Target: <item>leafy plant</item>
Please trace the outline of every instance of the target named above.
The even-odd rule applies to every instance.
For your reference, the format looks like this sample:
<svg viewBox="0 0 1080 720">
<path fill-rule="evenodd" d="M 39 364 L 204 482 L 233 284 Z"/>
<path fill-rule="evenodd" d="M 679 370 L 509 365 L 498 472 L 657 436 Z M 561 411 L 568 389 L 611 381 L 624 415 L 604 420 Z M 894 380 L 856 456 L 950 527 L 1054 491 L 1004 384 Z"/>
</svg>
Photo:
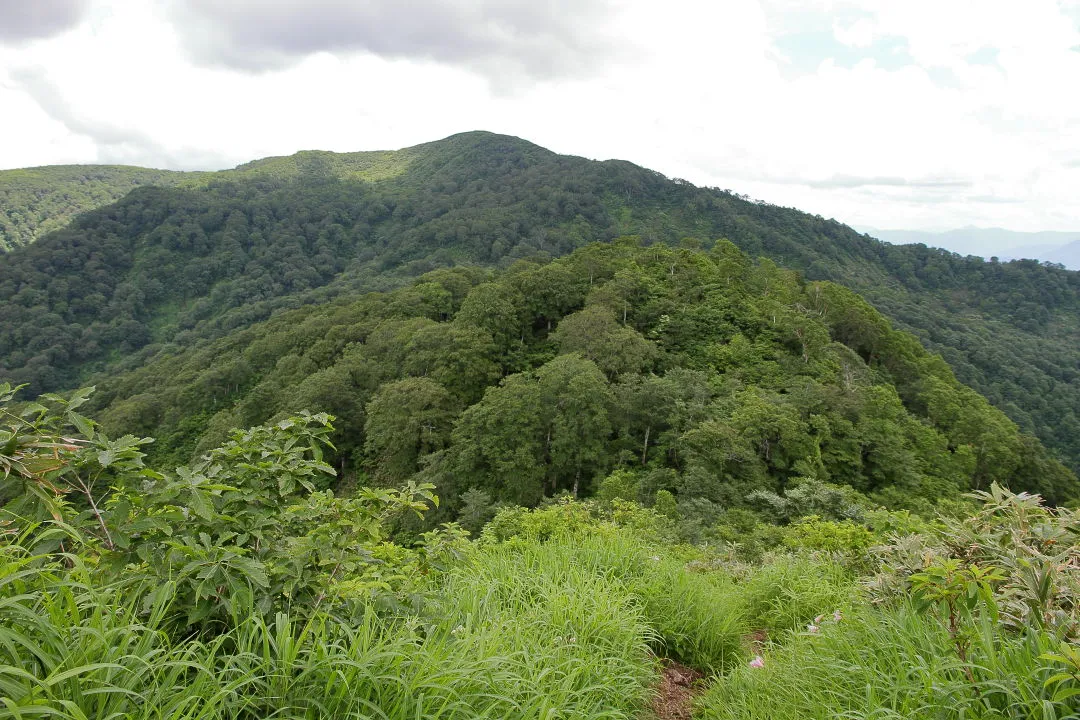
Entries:
<svg viewBox="0 0 1080 720">
<path fill-rule="evenodd" d="M 941 599 L 947 596 L 982 598 L 987 612 L 995 613 L 993 620 L 1018 633 L 1033 625 L 1062 638 L 1076 638 L 1080 623 L 1080 580 L 1076 571 L 1080 564 L 1080 515 L 1072 509 L 1047 507 L 1038 496 L 1011 492 L 995 484 L 989 490 L 972 494 L 981 504 L 976 512 L 963 518 L 940 516 L 937 529 L 900 538 L 883 548 L 884 573 L 874 582 L 881 598 L 907 593 L 916 583 Z"/>
</svg>

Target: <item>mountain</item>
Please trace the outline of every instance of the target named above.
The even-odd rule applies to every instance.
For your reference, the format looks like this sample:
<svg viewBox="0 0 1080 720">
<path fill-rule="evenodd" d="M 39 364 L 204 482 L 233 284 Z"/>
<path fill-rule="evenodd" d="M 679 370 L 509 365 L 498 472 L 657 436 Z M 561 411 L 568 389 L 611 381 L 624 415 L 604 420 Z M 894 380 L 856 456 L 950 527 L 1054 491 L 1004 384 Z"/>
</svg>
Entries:
<svg viewBox="0 0 1080 720">
<path fill-rule="evenodd" d="M 139 187 L 117 202 L 79 216 L 68 226 L 0 257 L 0 377 L 31 384 L 30 392 L 71 387 L 95 378 L 102 382 L 158 358 L 182 355 L 243 332 L 278 312 L 330 302 L 347 303 L 367 292 L 390 290 L 435 269 L 459 266 L 506 267 L 519 260 L 545 261 L 593 242 L 635 235 L 640 242 L 710 247 L 724 237 L 752 257 L 764 257 L 801 272 L 806 280 L 832 280 L 863 294 L 900 329 L 912 332 L 931 350 L 942 354 L 962 381 L 983 393 L 1026 431 L 1033 432 L 1074 467 L 1080 467 L 1080 275 L 1031 261 L 991 263 L 921 246 L 890 246 L 832 220 L 758 202 L 716 189 L 695 187 L 623 161 L 597 162 L 559 155 L 517 138 L 475 132 L 395 152 L 337 154 L 314 152 L 253 162 L 233 170 L 187 177 L 170 187 Z M 236 403 L 250 376 L 231 382 L 222 377 L 212 383 L 211 402 Z"/>
<path fill-rule="evenodd" d="M 1064 245 L 1055 248 L 1044 253 L 1040 258 L 1047 261 L 1060 264 L 1070 269 L 1076 270 L 1080 270 L 1080 238 Z"/>
<path fill-rule="evenodd" d="M 146 185 L 170 186 L 198 173 L 189 173 L 122 166 L 89 165 L 43 167 L 0 171 L 0 252 L 31 243 L 40 237 L 67 224 L 76 215 L 114 202 L 135 188 Z"/>
<path fill-rule="evenodd" d="M 138 186 L 170 186 L 198 187 L 212 180 L 250 178 L 291 178 L 328 174 L 344 179 L 372 181 L 386 179 L 402 172 L 413 154 L 422 151 L 423 146 L 400 151 L 341 154 L 318 151 L 304 151 L 288 157 L 271 157 L 246 163 L 233 169 L 215 172 L 175 171 L 126 166 L 96 165 L 52 166 L 0 171 L 0 253 L 32 243 L 42 236 L 65 225 L 78 215 L 113 203 Z"/>
<path fill-rule="evenodd" d="M 881 240 L 897 245 L 918 244 L 944 249 L 963 255 L 970 255 L 986 259 L 996 257 L 1001 260 L 1032 259 L 1061 264 L 1072 270 L 1080 270 L 1080 232 L 1021 232 L 995 228 L 966 227 L 954 230 L 939 232 L 861 228 L 866 233 Z"/>
</svg>

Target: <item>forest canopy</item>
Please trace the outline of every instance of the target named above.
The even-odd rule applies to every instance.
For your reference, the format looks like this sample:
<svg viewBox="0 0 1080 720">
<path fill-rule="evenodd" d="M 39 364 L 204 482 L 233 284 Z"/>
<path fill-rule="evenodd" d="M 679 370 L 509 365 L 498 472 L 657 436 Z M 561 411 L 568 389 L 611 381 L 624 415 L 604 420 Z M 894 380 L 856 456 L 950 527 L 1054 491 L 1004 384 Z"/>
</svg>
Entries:
<svg viewBox="0 0 1080 720">
<path fill-rule="evenodd" d="M 1030 261 L 986 262 L 920 246 L 890 246 L 857 233 L 838 222 L 750 200 L 727 191 L 692 186 L 627 163 L 560 156 L 518 139 L 486 133 L 468 133 L 396 152 L 343 154 L 312 152 L 257 161 L 233 170 L 187 177 L 176 187 L 139 187 L 115 204 L 99 207 L 27 247 L 0 255 L 0 377 L 29 385 L 28 393 L 72 388 L 146 362 L 149 358 L 240 331 L 280 310 L 397 287 L 439 267 L 507 267 L 520 258 L 547 260 L 591 243 L 635 234 L 646 243 L 711 245 L 715 238 L 728 239 L 753 258 L 766 257 L 813 280 L 831 280 L 861 293 L 897 327 L 910 332 L 950 364 L 959 379 L 987 397 L 1025 431 L 1036 435 L 1074 470 L 1080 467 L 1080 274 Z"/>
<path fill-rule="evenodd" d="M 436 270 L 397 290 L 288 311 L 238 332 L 101 382 L 95 399 L 104 428 L 158 437 L 149 454 L 179 465 L 221 442 L 231 428 L 258 424 L 301 409 L 337 416 L 335 465 L 390 487 L 409 480 L 436 485 L 445 501 L 436 518 L 459 509 L 467 492 L 483 492 L 491 501 L 530 505 L 563 492 L 584 496 L 598 492 L 609 477 L 617 477 L 633 500 L 652 505 L 665 494 L 702 512 L 766 503 L 796 487 L 844 486 L 891 506 L 915 508 L 998 482 L 1061 502 L 1079 495 L 1075 476 L 980 395 L 957 381 L 948 366 L 853 293 L 828 281 L 808 282 L 766 260 L 755 263 L 728 241 L 717 242 L 710 251 L 641 245 L 636 237 L 590 245 L 551 263 L 523 261 L 493 274 L 467 269 Z"/>
</svg>

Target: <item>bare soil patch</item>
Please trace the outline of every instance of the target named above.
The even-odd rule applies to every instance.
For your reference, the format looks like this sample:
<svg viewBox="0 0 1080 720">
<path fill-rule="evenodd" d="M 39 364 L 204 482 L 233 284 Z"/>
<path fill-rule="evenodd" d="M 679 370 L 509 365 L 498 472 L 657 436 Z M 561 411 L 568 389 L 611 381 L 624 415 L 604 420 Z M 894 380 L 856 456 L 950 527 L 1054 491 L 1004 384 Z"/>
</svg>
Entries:
<svg viewBox="0 0 1080 720">
<path fill-rule="evenodd" d="M 704 675 L 699 671 L 673 661 L 664 659 L 660 683 L 657 687 L 657 693 L 651 705 L 652 712 L 658 720 L 691 720 L 693 699 L 705 689 Z"/>
</svg>

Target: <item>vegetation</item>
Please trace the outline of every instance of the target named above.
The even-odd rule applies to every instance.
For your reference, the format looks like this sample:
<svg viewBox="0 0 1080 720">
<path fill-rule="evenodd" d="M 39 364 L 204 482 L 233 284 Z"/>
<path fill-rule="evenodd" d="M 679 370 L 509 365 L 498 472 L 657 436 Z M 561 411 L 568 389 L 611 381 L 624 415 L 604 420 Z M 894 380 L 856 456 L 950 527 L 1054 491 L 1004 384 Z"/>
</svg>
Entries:
<svg viewBox="0 0 1080 720">
<path fill-rule="evenodd" d="M 1045 509 L 1035 497 L 1011 494 L 996 486 L 976 496 L 982 503 L 974 514 L 961 520 L 944 519 L 924 533 L 895 538 L 880 550 L 886 558 L 870 583 L 872 604 L 861 602 L 854 611 L 814 625 L 780 648 L 759 668 L 742 669 L 711 687 L 700 708 L 702 718 L 830 718 L 840 716 L 958 718 L 1073 718 L 1080 709 L 1080 656 L 1077 652 L 1077 513 Z"/>
<path fill-rule="evenodd" d="M 885 248 L 820 219 L 667 180 L 629 165 L 563 158 L 513 139 L 474 133 L 397 153 L 304 153 L 183 180 L 181 187 L 145 187 L 0 260 L 0 374 L 21 384 L 0 381 L 0 718 L 420 718 L 759 718 L 810 717 L 1063 718 L 1080 716 L 1079 480 L 1026 429 L 1056 418 L 1055 449 L 1071 453 L 1069 394 L 1030 414 L 1008 399 L 1013 386 L 1072 378 L 1075 276 L 1032 263 L 983 264 L 917 248 Z M 955 376 L 950 365 L 903 328 L 916 328 L 991 387 L 1022 427 Z M 1013 355 L 965 356 L 991 327 L 1002 338 L 1036 339 Z M 1045 349 L 1038 366 L 1003 381 L 1010 364 Z M 94 377 L 97 388 L 40 394 Z M 846 286 L 866 289 L 887 317 Z"/>
<path fill-rule="evenodd" d="M 28 244 L 53 231 L 63 228 L 79 214 L 105 206 L 119 200 L 134 188 L 146 185 L 169 186 L 179 182 L 186 173 L 121 166 L 88 166 L 56 166 L 0 171 L 0 253 Z"/>
<path fill-rule="evenodd" d="M 215 172 L 184 172 L 125 166 L 99 165 L 53 166 L 0 171 L 0 253 L 32 243 L 47 234 L 65 227 L 78 215 L 104 207 L 121 199 L 135 188 L 145 186 L 199 188 L 223 178 L 233 179 L 264 178 L 309 180 L 330 174 L 341 179 L 371 181 L 384 180 L 403 173 L 413 158 L 423 154 L 425 145 L 396 152 L 370 152 L 341 154 L 308 150 L 289 157 L 267 158 L 247 163 L 230 170 Z"/>
<path fill-rule="evenodd" d="M 1075 476 L 985 400 L 958 383 L 947 366 L 850 292 L 829 283 L 809 283 L 766 262 L 755 265 L 728 242 L 708 252 L 622 242 L 592 245 L 547 265 L 523 261 L 493 276 L 467 269 L 433 271 L 400 290 L 290 311 L 225 338 L 167 356 L 102 383 L 94 404 L 107 431 L 157 436 L 147 451 L 156 462 L 184 465 L 227 439 L 230 428 L 267 422 L 300 407 L 338 417 L 329 462 L 357 482 L 393 486 L 409 480 L 437 485 L 445 502 L 436 517 L 451 520 L 469 491 L 483 492 L 489 501 L 531 505 L 562 492 L 586 496 L 617 482 L 622 497 L 652 505 L 661 491 L 706 520 L 727 507 L 758 508 L 785 522 L 803 505 L 836 519 L 856 516 L 851 499 L 832 486 L 844 486 L 893 507 L 925 508 L 947 497 L 1002 482 L 1063 502 L 1080 494 Z"/>
<path fill-rule="evenodd" d="M 920 520 L 909 513 L 867 508 L 864 523 L 804 517 L 784 526 L 766 525 L 760 517 L 727 517 L 769 546 L 755 561 L 739 543 L 696 547 L 672 544 L 679 520 L 617 497 L 590 503 L 564 498 L 536 510 L 504 507 L 471 543 L 454 524 L 406 542 L 387 538 L 395 517 L 425 511 L 434 501 L 427 488 L 358 491 L 347 497 L 318 489 L 333 471 L 318 459 L 330 418 L 307 415 L 237 433 L 198 465 L 166 473 L 147 468 L 135 437 L 112 439 L 79 412 L 87 393 L 19 404 L 9 386 L 0 389 L 4 504 L 0 548 L 0 716 L 179 718 L 344 717 L 414 718 L 643 717 L 663 664 L 676 660 L 707 673 L 695 718 L 822 717 L 1065 718 L 1080 712 L 1080 658 L 1076 650 L 1080 514 L 993 486 L 959 519 Z"/>
<path fill-rule="evenodd" d="M 1075 273 L 1029 261 L 996 264 L 917 246 L 890 246 L 859 235 L 840 223 L 745 199 L 726 191 L 694 187 L 623 162 L 595 162 L 559 156 L 520 140 L 484 133 L 470 133 L 396 152 L 341 154 L 313 152 L 258 161 L 230 171 L 181 177 L 179 187 L 139 188 L 115 205 L 98 209 L 30 247 L 0 257 L 0 378 L 30 383 L 32 392 L 70 389 L 88 382 L 94 372 L 133 367 L 174 344 L 187 347 L 246 328 L 279 310 L 398 286 L 436 267 L 508 265 L 519 258 L 547 259 L 590 243 L 635 234 L 646 244 L 676 244 L 693 236 L 709 248 L 715 238 L 728 238 L 751 257 L 765 256 L 812 279 L 834 281 L 860 292 L 899 327 L 912 333 L 951 364 L 960 380 L 981 392 L 1023 429 L 1038 436 L 1075 470 L 1080 469 L 1080 386 L 1075 382 L 1080 360 L 1080 281 Z"/>
</svg>

